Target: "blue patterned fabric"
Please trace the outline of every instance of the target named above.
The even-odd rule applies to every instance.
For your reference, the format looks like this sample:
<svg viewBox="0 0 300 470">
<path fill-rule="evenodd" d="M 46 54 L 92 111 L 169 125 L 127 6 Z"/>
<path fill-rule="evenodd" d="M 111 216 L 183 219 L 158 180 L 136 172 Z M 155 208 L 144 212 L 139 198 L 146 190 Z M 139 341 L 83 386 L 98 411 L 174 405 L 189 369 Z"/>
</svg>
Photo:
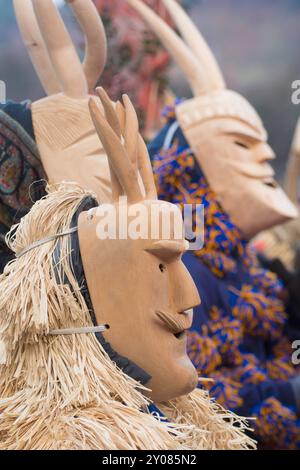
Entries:
<svg viewBox="0 0 300 470">
<path fill-rule="evenodd" d="M 192 275 L 200 293 L 202 304 L 194 310 L 194 324 L 188 340 L 189 354 L 200 375 L 214 379 L 214 383 L 204 382 L 212 395 L 224 406 L 244 415 L 258 418 L 254 425 L 255 433 L 262 446 L 275 448 L 300 449 L 300 420 L 297 414 L 296 399 L 290 380 L 300 374 L 300 370 L 293 366 L 291 359 L 292 353 L 291 342 L 286 333 L 287 317 L 281 298 L 283 286 L 273 274 L 258 267 L 255 254 L 251 252 L 239 229 L 233 224 L 228 215 L 222 208 L 206 180 L 175 118 L 174 107 L 166 110 L 167 124 L 149 146 L 159 197 L 177 204 L 192 203 L 205 204 L 205 244 L 202 250 L 187 253 L 183 259 Z"/>
</svg>

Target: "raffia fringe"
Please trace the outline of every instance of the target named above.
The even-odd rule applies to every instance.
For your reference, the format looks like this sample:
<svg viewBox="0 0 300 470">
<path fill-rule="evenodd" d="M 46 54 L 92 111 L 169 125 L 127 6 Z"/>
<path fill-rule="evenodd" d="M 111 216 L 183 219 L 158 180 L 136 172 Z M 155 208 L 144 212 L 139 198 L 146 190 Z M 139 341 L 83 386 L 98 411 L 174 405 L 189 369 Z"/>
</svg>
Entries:
<svg viewBox="0 0 300 470">
<path fill-rule="evenodd" d="M 206 392 L 199 390 L 190 395 L 161 406 L 171 422 L 164 423 L 144 411 L 148 403 L 139 384 L 127 376 L 110 360 L 93 334 L 60 336 L 44 336 L 50 329 L 82 327 L 92 325 L 90 315 L 70 266 L 69 256 L 69 236 L 58 241 L 61 245 L 61 268 L 67 275 L 75 296 L 69 286 L 58 283 L 52 257 L 57 240 L 41 246 L 8 265 L 0 281 L 0 449 L 185 449 L 239 449 L 254 448 L 255 444 L 244 432 L 246 428 L 245 421 L 222 409 L 210 400 Z M 11 233 L 8 237 L 8 244 L 17 253 L 39 239 L 69 229 L 72 217 L 84 197 L 90 194 L 73 185 L 63 184 L 48 189 L 50 195 L 35 204 L 31 211 Z"/>
</svg>

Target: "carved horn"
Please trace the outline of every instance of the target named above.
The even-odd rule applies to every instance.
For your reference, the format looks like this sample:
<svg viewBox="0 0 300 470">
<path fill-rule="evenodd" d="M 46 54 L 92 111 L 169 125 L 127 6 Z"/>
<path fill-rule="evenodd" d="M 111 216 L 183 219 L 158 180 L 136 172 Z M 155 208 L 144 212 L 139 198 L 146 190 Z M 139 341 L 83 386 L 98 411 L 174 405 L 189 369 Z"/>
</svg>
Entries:
<svg viewBox="0 0 300 470">
<path fill-rule="evenodd" d="M 100 87 L 96 89 L 99 96 L 104 107 L 105 116 L 107 121 L 110 126 L 114 131 L 120 140 L 122 133 L 121 126 L 117 115 L 115 111 L 112 103 L 109 97 L 103 88 Z M 119 197 L 123 194 L 123 190 L 118 178 L 113 168 L 112 163 L 108 157 L 108 164 L 109 162 L 111 180 L 112 196 L 112 200 L 113 202 L 117 201 Z"/>
<path fill-rule="evenodd" d="M 85 57 L 83 63 L 83 68 L 87 79 L 89 90 L 93 90 L 95 87 L 105 67 L 107 58 L 107 41 L 104 27 L 100 16 L 92 0 L 66 0 L 66 3 L 68 3 L 73 11 L 85 35 L 85 45 L 86 43 Z"/>
<path fill-rule="evenodd" d="M 127 154 L 125 147 L 122 142 L 122 138 L 118 137 L 118 129 L 113 129 L 104 115 L 96 98 L 91 97 L 89 103 L 90 110 L 92 119 L 99 137 L 103 145 L 114 173 L 128 198 L 129 203 L 133 203 L 141 201 L 143 198 L 141 190 L 139 186 L 138 178 L 138 174 Z M 105 111 L 107 107 L 106 99 L 102 101 L 100 92 L 99 97 L 102 103 L 102 104 Z M 109 110 L 108 116 L 111 110 Z M 111 123 L 113 122 L 110 118 Z"/>
<path fill-rule="evenodd" d="M 182 70 L 192 89 L 195 96 L 202 94 L 204 90 L 209 88 L 209 81 L 204 68 L 203 68 L 194 54 L 176 33 L 171 29 L 169 25 L 165 22 L 145 4 L 139 0 L 127 0 L 129 5 L 133 7 L 142 17 L 149 26 L 156 34 L 166 48 L 175 59 Z"/>
<path fill-rule="evenodd" d="M 137 131 L 137 156 L 135 151 L 133 155 L 135 159 L 137 157 L 137 163 L 139 172 L 144 186 L 146 199 L 157 199 L 157 191 L 155 185 L 152 168 L 148 151 L 147 147 L 142 137 L 138 132 L 138 124 L 136 116 L 134 120 Z M 116 113 L 118 117 L 121 128 L 121 133 L 126 136 L 126 125 L 128 125 L 128 134 L 131 127 L 130 122 L 126 117 L 126 112 L 124 106 L 119 102 L 117 102 L 116 107 Z M 126 105 L 126 101 L 131 103 L 128 97 L 123 97 Z M 136 161 L 134 159 L 134 164 L 136 165 Z M 136 113 L 133 108 L 134 115 Z M 130 104 L 128 102 L 127 106 Z"/>
<path fill-rule="evenodd" d="M 157 192 L 154 180 L 152 168 L 148 151 L 147 147 L 141 135 L 138 135 L 138 166 L 139 170 L 144 186 L 146 199 L 152 200 L 153 199 L 157 199 Z"/>
<path fill-rule="evenodd" d="M 190 49 L 198 59 L 209 78 L 210 84 L 210 89 L 225 89 L 225 84 L 223 76 L 215 57 L 207 43 L 198 29 L 186 12 L 176 0 L 162 0 L 162 1 L 169 12 L 181 35 Z"/>
<path fill-rule="evenodd" d="M 22 37 L 25 46 L 27 50 L 34 68 L 45 91 L 49 95 L 58 93 L 62 91 L 55 72 L 49 57 L 48 52 L 39 28 L 31 0 L 13 0 L 14 8 L 17 21 Z"/>
<path fill-rule="evenodd" d="M 52 0 L 32 0 L 34 10 L 40 30 L 46 45 L 49 55 L 51 61 L 57 77 L 61 85 L 63 92 L 67 95 L 74 98 L 82 98 L 88 95 L 88 85 L 78 56 L 70 36 L 60 15 Z"/>
</svg>

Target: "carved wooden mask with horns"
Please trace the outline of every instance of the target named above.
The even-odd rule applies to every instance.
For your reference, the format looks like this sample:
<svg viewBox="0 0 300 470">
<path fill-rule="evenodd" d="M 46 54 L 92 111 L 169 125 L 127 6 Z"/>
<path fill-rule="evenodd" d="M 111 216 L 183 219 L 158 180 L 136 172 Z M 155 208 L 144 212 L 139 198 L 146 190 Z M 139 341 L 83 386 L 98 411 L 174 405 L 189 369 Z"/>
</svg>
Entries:
<svg viewBox="0 0 300 470">
<path fill-rule="evenodd" d="M 137 10 L 169 51 L 183 71 L 194 93 L 194 98 L 178 105 L 176 111 L 178 120 L 185 136 L 209 183 L 223 207 L 230 215 L 236 224 L 248 239 L 260 231 L 297 217 L 297 210 L 274 179 L 274 171 L 268 162 L 276 157 L 267 142 L 267 134 L 260 118 L 254 109 L 245 98 L 233 91 L 227 89 L 220 69 L 213 54 L 201 34 L 183 9 L 175 0 L 161 0 L 169 11 L 182 36 L 182 39 L 146 5 L 140 0 L 127 0 L 132 7 Z"/>
<path fill-rule="evenodd" d="M 75 181 L 84 188 L 93 190 L 97 195 L 99 201 L 108 201 L 111 191 L 109 169 L 106 154 L 93 126 L 88 107 L 89 93 L 95 86 L 105 66 L 107 51 L 106 35 L 98 12 L 92 0 L 67 0 L 85 34 L 86 52 L 82 65 L 75 48 L 58 10 L 52 0 L 14 0 L 15 11 L 21 33 L 35 69 L 48 96 L 32 104 L 32 111 L 34 131 L 42 162 L 50 183 L 58 183 L 62 181 Z"/>
<path fill-rule="evenodd" d="M 187 393 L 193 390 L 197 383 L 197 374 L 187 355 L 185 330 L 192 325 L 192 308 L 199 304 L 200 299 L 196 288 L 181 259 L 187 247 L 182 225 L 180 239 L 171 223 L 170 240 L 159 237 L 152 238 L 153 233 L 160 233 L 163 220 L 179 209 L 170 203 L 158 201 L 149 156 L 144 142 L 139 133 L 136 113 L 128 97 L 123 97 L 124 106 L 118 102 L 115 109 L 103 89 L 98 89 L 100 100 L 91 97 L 90 104 L 91 114 L 99 136 L 108 155 L 112 184 L 112 200 L 106 207 L 111 206 L 117 215 L 123 208 L 125 195 L 127 199 L 127 223 L 129 223 L 131 215 L 142 208 L 141 217 L 147 221 L 148 235 L 144 238 L 102 238 L 97 236 L 97 228 L 101 217 L 97 208 L 82 213 L 79 218 L 78 229 L 81 254 L 86 278 L 92 302 L 98 324 L 108 324 L 110 328 L 102 334 L 115 351 L 131 360 L 147 372 L 153 378 L 145 385 L 151 389 L 151 398 L 155 401 L 167 400 Z M 154 223 L 150 213 L 154 206 L 159 207 L 159 216 Z M 120 220 L 117 216 L 115 220 L 117 235 L 119 232 Z M 141 176 L 143 188 L 139 180 L 138 171 Z"/>
</svg>

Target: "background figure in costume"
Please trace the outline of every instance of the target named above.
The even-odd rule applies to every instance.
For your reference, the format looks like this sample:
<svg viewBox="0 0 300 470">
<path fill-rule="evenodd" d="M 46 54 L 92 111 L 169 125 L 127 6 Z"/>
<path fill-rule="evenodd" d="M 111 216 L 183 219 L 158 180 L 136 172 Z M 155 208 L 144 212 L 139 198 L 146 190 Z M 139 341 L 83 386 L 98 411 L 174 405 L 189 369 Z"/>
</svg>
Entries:
<svg viewBox="0 0 300 470">
<path fill-rule="evenodd" d="M 166 129 L 156 138 L 149 148 L 152 155 L 159 196 L 173 203 L 205 204 L 205 239 L 204 248 L 198 252 L 187 253 L 183 259 L 197 286 L 203 303 L 195 309 L 194 321 L 188 344 L 190 356 L 200 375 L 214 379 L 214 383 L 206 385 L 218 402 L 240 414 L 256 417 L 257 421 L 253 425 L 260 442 L 263 446 L 295 449 L 300 447 L 300 421 L 298 414 L 296 383 L 299 379 L 300 369 L 293 366 L 291 362 L 292 351 L 291 344 L 297 333 L 293 325 L 290 337 L 287 333 L 289 322 L 282 299 L 283 286 L 272 273 L 257 267 L 256 254 L 251 252 L 239 228 L 235 226 L 220 205 L 215 195 L 208 184 L 180 130 L 175 133 L 171 148 L 156 153 L 158 147 L 162 148 L 166 132 L 175 121 L 171 118 Z"/>
<path fill-rule="evenodd" d="M 142 135 L 147 140 L 152 138 L 161 126 L 161 113 L 168 100 L 168 76 L 170 61 L 170 56 L 160 43 L 156 36 L 146 26 L 138 14 L 123 0 L 117 0 L 110 2 L 103 0 L 95 0 L 95 4 L 99 11 L 106 29 L 110 54 L 104 71 L 101 77 L 101 84 L 113 99 L 118 100 L 125 89 L 137 111 Z M 147 0 L 148 5 L 157 12 L 171 25 L 172 21 L 166 9 L 159 0 Z"/>
<path fill-rule="evenodd" d="M 237 449 L 254 448 L 255 444 L 245 433 L 246 428 L 244 420 L 226 411 L 211 401 L 204 390 L 193 390 L 199 378 L 186 353 L 186 343 L 174 335 L 174 323 L 178 334 L 188 327 L 192 319 L 190 308 L 200 302 L 197 290 L 181 260 L 186 244 L 182 237 L 166 241 L 162 239 L 100 239 L 96 230 L 103 216 L 102 208 L 92 194 L 71 183 L 65 183 L 38 202 L 9 235 L 9 243 L 17 258 L 7 266 L 1 279 L 0 298 L 1 314 L 0 323 L 0 401 L 1 449 L 104 449 L 108 450 L 177 449 Z M 126 95 L 116 109 L 102 88 L 99 93 L 102 104 L 95 98 L 90 101 L 91 114 L 110 161 L 113 197 L 106 207 L 120 212 L 126 195 L 130 210 L 141 204 L 148 218 L 152 205 L 161 207 L 163 216 L 175 208 L 167 202 L 158 201 L 147 149 L 138 131 L 138 122 L 133 106 Z M 116 217 L 114 229 L 119 233 L 119 223 Z M 143 185 L 142 190 L 138 176 L 138 167 Z M 160 234 L 162 216 L 157 226 Z M 164 263 L 164 273 L 158 267 Z M 111 289 L 116 293 L 112 300 Z"/>
<path fill-rule="evenodd" d="M 167 125 L 149 147 L 157 179 L 159 196 L 174 203 L 202 203 L 205 207 L 205 242 L 202 251 L 185 254 L 185 262 L 192 274 L 202 298 L 202 305 L 198 307 L 189 341 L 190 356 L 201 373 L 215 380 L 209 388 L 218 401 L 235 410 L 257 418 L 255 431 L 261 445 L 268 447 L 300 448 L 299 393 L 299 371 L 291 362 L 291 341 L 286 332 L 288 321 L 281 298 L 283 288 L 274 275 L 257 267 L 255 258 L 248 248 L 246 240 L 258 231 L 296 216 L 296 210 L 274 181 L 272 172 L 266 161 L 273 157 L 261 122 L 254 109 L 241 97 L 226 89 L 222 75 L 211 52 L 198 31 L 175 2 L 170 0 L 164 0 L 189 47 L 172 31 L 138 0 L 128 0 L 138 10 L 174 56 L 185 73 L 197 98 L 182 103 L 178 101 L 166 110 Z M 263 193 L 268 194 L 274 205 L 267 207 Z"/>
</svg>

